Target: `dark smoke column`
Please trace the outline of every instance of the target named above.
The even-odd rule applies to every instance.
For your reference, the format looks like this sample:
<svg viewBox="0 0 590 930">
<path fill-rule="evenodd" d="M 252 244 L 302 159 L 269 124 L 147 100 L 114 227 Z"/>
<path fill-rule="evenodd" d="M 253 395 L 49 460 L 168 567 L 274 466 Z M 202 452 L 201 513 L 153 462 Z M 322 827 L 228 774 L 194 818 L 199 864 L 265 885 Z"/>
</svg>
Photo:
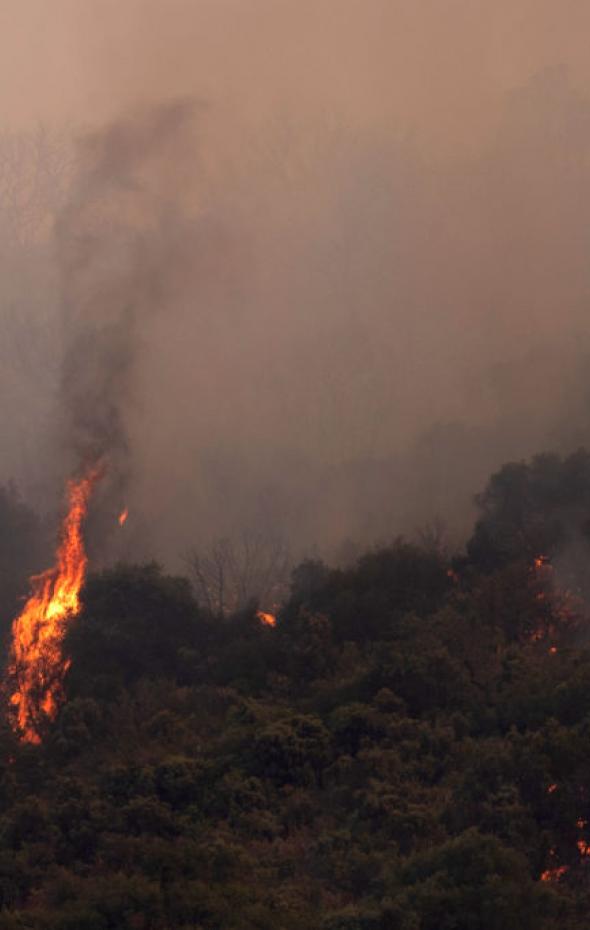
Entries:
<svg viewBox="0 0 590 930">
<path fill-rule="evenodd" d="M 60 389 L 63 418 L 61 427 L 69 474 L 103 461 L 108 471 L 103 493 L 112 498 L 112 508 L 119 509 L 126 499 L 133 465 L 127 427 L 130 408 L 136 406 L 135 377 L 148 318 L 155 312 L 165 312 L 170 291 L 179 286 L 190 252 L 191 224 L 186 217 L 187 193 L 182 166 L 194 160 L 193 105 L 184 101 L 156 107 L 118 122 L 83 139 L 79 147 L 79 170 L 71 198 L 58 223 L 56 232 L 63 291 L 63 365 Z"/>
</svg>

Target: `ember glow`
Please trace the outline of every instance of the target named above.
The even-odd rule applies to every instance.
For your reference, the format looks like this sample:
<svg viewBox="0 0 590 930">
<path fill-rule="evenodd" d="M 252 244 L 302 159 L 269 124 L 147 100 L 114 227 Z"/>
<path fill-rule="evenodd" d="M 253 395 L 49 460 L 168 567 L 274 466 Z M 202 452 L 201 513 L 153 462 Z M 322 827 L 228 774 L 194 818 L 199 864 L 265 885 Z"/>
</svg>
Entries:
<svg viewBox="0 0 590 930">
<path fill-rule="evenodd" d="M 565 865 L 560 865 L 548 869 L 542 872 L 540 876 L 540 881 L 545 882 L 552 882 L 559 881 L 569 870 L 569 866 Z M 579 855 L 582 860 L 590 858 L 590 844 L 581 836 L 576 843 Z M 580 819 L 576 822 L 576 826 L 579 832 L 585 831 L 588 825 L 588 821 L 584 819 Z M 554 849 L 550 849 L 550 858 L 554 859 L 556 854 Z M 557 787 L 551 784 L 548 790 L 549 794 Z"/>
<path fill-rule="evenodd" d="M 101 474 L 100 468 L 93 468 L 84 477 L 69 482 L 67 490 L 68 510 L 61 527 L 61 540 L 57 550 L 55 566 L 31 579 L 32 593 L 12 628 L 12 657 L 9 672 L 16 686 L 10 700 L 15 710 L 16 725 L 24 742 L 39 743 L 39 723 L 46 718 L 52 719 L 56 714 L 67 664 L 63 658 L 61 646 L 68 620 L 80 611 L 79 595 L 86 575 L 87 562 L 82 529 L 92 491 Z"/>
<path fill-rule="evenodd" d="M 554 882 L 559 880 L 563 875 L 567 873 L 568 867 L 564 865 L 545 870 L 540 876 L 540 880 L 544 882 Z"/>
<path fill-rule="evenodd" d="M 122 512 L 119 514 L 118 518 L 118 522 L 121 527 L 123 527 L 126 522 L 128 518 L 129 513 L 128 508 L 124 508 Z"/>
<path fill-rule="evenodd" d="M 276 624 L 276 616 L 270 613 L 266 612 L 258 611 L 257 614 L 258 619 L 264 624 L 268 626 L 274 627 Z"/>
<path fill-rule="evenodd" d="M 533 559 L 530 571 L 533 586 L 534 596 L 539 606 L 539 624 L 530 634 L 530 641 L 540 643 L 546 646 L 548 654 L 555 655 L 559 652 L 556 642 L 546 642 L 576 628 L 583 614 L 583 603 L 580 597 L 569 590 L 557 586 L 553 567 L 547 555 L 540 555 Z"/>
</svg>

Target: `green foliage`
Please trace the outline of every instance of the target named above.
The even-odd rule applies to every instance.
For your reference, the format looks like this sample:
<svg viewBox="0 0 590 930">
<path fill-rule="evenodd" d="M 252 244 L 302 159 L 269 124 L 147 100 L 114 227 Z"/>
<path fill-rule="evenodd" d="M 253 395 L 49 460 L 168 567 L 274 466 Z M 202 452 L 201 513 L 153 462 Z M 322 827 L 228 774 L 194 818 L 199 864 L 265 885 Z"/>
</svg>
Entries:
<svg viewBox="0 0 590 930">
<path fill-rule="evenodd" d="M 523 558 L 528 561 L 541 554 L 553 556 L 568 543 L 588 538 L 590 526 L 590 453 L 582 449 L 565 458 L 548 454 L 536 456 L 529 464 L 523 462 L 506 464 L 492 476 L 485 490 L 477 499 L 481 514 L 467 548 L 470 560 L 483 570 L 492 570 Z"/>
<path fill-rule="evenodd" d="M 556 551 L 574 535 L 584 538 L 590 514 L 590 469 L 585 452 L 568 459 L 542 458 L 499 471 L 480 500 L 481 514 L 466 559 L 449 562 L 433 547 L 397 542 L 363 556 L 351 569 L 335 571 L 318 562 L 304 562 L 294 573 L 292 591 L 274 629 L 258 622 L 254 606 L 221 621 L 198 607 L 185 580 L 166 576 L 155 566 L 121 566 L 90 578 L 84 593 L 84 609 L 67 635 L 66 699 L 41 746 L 18 745 L 5 720 L 0 731 L 0 930 L 420 930 L 572 930 L 586 920 L 590 858 L 583 853 L 590 840 L 590 654 L 580 625 L 573 635 L 547 585 L 532 574 L 529 555 Z"/>
<path fill-rule="evenodd" d="M 105 700 L 116 698 L 121 690 L 143 676 L 177 676 L 182 651 L 194 650 L 197 655 L 203 651 L 211 634 L 211 622 L 201 614 L 191 594 L 189 584 L 185 579 L 164 576 L 155 564 L 135 567 L 120 566 L 90 579 L 84 593 L 84 610 L 78 622 L 71 627 L 65 646 L 66 655 L 71 659 L 71 673 L 66 681 L 69 696 L 88 695 Z"/>
<path fill-rule="evenodd" d="M 547 918 L 547 896 L 542 888 L 531 879 L 526 859 L 505 846 L 494 835 L 482 835 L 476 830 L 472 829 L 432 850 L 412 857 L 403 870 L 408 904 L 419 913 L 421 930 L 534 930 Z"/>
<path fill-rule="evenodd" d="M 320 780 L 322 772 L 330 759 L 330 735 L 318 717 L 298 715 L 278 721 L 266 727 L 255 736 L 252 748 L 252 768 L 259 775 L 270 779 L 279 784 L 291 783 L 310 784 Z"/>
<path fill-rule="evenodd" d="M 398 540 L 389 547 L 371 552 L 362 557 L 352 569 L 328 571 L 318 563 L 304 563 L 304 570 L 295 573 L 292 601 L 282 620 L 287 628 L 297 620 L 292 608 L 304 604 L 308 609 L 329 616 L 336 640 L 357 640 L 363 642 L 369 639 L 384 638 L 395 630 L 396 622 L 407 613 L 414 612 L 420 616 L 429 614 L 442 604 L 450 586 L 445 559 L 437 552 Z"/>
</svg>

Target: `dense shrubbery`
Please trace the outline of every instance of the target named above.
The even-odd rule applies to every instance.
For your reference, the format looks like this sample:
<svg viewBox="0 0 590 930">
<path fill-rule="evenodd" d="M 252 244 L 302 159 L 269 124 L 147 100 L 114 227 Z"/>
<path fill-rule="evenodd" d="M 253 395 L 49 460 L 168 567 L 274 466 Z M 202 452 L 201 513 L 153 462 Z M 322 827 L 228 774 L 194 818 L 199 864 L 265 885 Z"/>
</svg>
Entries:
<svg viewBox="0 0 590 930">
<path fill-rule="evenodd" d="M 550 574 L 535 571 L 531 561 L 541 542 L 552 557 L 570 532 L 584 539 L 588 461 L 581 453 L 565 462 L 547 458 L 501 470 L 482 497 L 482 515 L 464 558 L 450 561 L 433 547 L 398 543 L 367 554 L 348 570 L 335 570 L 307 561 L 294 572 L 292 592 L 273 630 L 257 621 L 254 608 L 219 623 L 198 606 L 184 580 L 164 576 L 155 566 L 121 567 L 90 578 L 84 594 L 84 610 L 68 636 L 67 700 L 42 746 L 18 745 L 8 726 L 0 730 L 0 930 L 282 930 L 578 930 L 590 902 L 590 789 L 590 651 L 584 643 L 584 619 L 563 611 Z M 579 496 L 558 487 L 578 480 Z"/>
</svg>

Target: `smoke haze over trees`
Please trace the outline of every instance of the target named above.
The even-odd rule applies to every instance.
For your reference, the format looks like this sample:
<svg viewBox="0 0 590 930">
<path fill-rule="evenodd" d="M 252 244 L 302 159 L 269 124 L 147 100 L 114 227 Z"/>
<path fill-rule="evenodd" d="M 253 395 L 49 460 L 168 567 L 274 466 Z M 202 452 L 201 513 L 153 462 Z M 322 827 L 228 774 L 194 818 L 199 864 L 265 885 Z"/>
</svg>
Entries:
<svg viewBox="0 0 590 930">
<path fill-rule="evenodd" d="M 0 479 L 12 479 L 35 508 L 52 513 L 71 462 L 71 401 L 96 432 L 96 416 L 117 422 L 120 483 L 109 508 L 126 499 L 132 515 L 127 536 L 102 558 L 133 552 L 178 566 L 187 548 L 250 531 L 285 535 L 297 551 L 334 549 L 348 538 L 368 542 L 411 531 L 436 514 L 460 537 L 470 525 L 473 495 L 496 466 L 546 448 L 570 452 L 588 439 L 587 408 L 587 189 L 590 167 L 590 74 L 580 37 L 590 14 L 584 4 L 483 3 L 476 17 L 468 4 L 452 3 L 446 12 L 406 2 L 234 3 L 137 2 L 46 5 L 30 0 L 15 15 L 4 44 L 19 45 L 44 30 L 44 46 L 20 61 L 21 107 L 4 97 L 5 128 L 0 138 L 0 235 L 6 244 L 0 305 L 3 438 Z M 94 384 L 85 348 L 110 350 L 114 333 L 119 352 Z"/>
<path fill-rule="evenodd" d="M 580 930 L 588 915 L 590 862 L 590 479 L 589 358 L 590 8 L 585 0 L 222 0 L 15 0 L 0 18 L 0 649 L 4 670 L 0 708 L 0 930 L 551 930 Z M 107 465 L 80 533 L 93 477 L 73 485 L 56 566 L 36 578 L 7 651 L 9 624 L 26 600 L 28 578 L 51 565 L 51 542 L 62 511 L 64 482 L 98 462 Z"/>
<path fill-rule="evenodd" d="M 56 720 L 44 719 L 41 744 L 21 743 L 0 715 L 0 929 L 5 930 L 219 930 L 577 930 L 587 914 L 590 859 L 590 660 L 587 604 L 560 590 L 550 562 L 529 556 L 541 541 L 555 560 L 570 545 L 566 527 L 587 528 L 590 517 L 590 454 L 580 451 L 570 457 L 540 456 L 527 463 L 508 463 L 491 477 L 479 498 L 479 520 L 462 556 L 444 551 L 434 533 L 420 545 L 401 540 L 365 552 L 345 569 L 308 559 L 297 567 L 274 627 L 259 622 L 256 605 L 213 602 L 201 588 L 194 597 L 187 579 L 166 574 L 154 564 L 123 565 L 90 575 L 82 591 L 82 612 L 69 623 L 64 649 L 68 664 Z M 12 521 L 31 528 L 25 513 L 12 501 Z M 582 532 L 586 576 L 590 544 Z"/>
</svg>

